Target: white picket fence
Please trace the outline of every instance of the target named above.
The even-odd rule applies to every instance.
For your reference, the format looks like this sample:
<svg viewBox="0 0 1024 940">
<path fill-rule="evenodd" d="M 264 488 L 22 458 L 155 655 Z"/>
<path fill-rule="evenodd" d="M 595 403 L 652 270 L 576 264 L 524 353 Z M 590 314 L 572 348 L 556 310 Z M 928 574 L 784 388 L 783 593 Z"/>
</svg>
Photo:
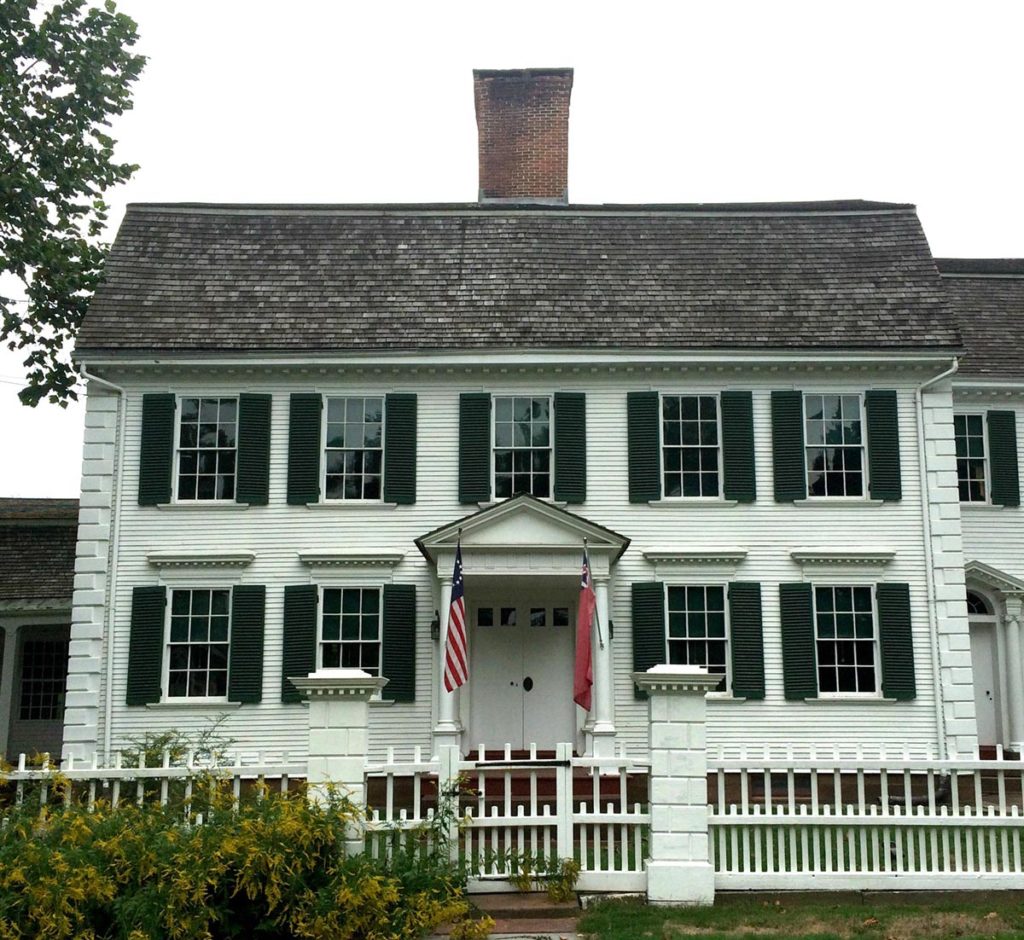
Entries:
<svg viewBox="0 0 1024 940">
<path fill-rule="evenodd" d="M 386 850 L 395 833 L 422 829 L 424 822 L 432 820 L 438 792 L 456 792 L 452 837 L 459 859 L 470 869 L 470 891 L 515 890 L 509 878 L 526 870 L 541 872 L 567 858 L 580 863 L 579 890 L 643 891 L 645 887 L 646 836 L 650 820 L 646 794 L 647 764 L 621 753 L 611 758 L 574 757 L 571 744 L 557 745 L 553 757 L 541 757 L 533 744 L 525 756 L 517 756 L 506 746 L 498 757 L 479 745 L 480 760 L 464 760 L 451 748 L 436 761 L 424 760 L 418 751 L 412 761 L 396 762 L 392 758 L 367 768 L 370 815 L 368 849 L 375 856 Z M 629 799 L 630 781 L 642 775 L 643 802 Z"/>
<path fill-rule="evenodd" d="M 1024 885 L 1022 854 L 1024 764 L 1020 760 L 961 758 L 943 760 L 881 753 L 848 755 L 794 754 L 791 750 L 782 756 L 765 752 L 731 757 L 709 755 L 709 837 L 716 889 L 748 890 L 839 889 L 991 889 Z"/>
</svg>

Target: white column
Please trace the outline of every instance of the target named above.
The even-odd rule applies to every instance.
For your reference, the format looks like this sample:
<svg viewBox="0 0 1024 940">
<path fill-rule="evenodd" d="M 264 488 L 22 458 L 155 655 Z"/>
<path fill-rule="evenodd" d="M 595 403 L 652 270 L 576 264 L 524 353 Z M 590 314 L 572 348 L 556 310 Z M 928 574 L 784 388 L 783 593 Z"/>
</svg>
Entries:
<svg viewBox="0 0 1024 940">
<path fill-rule="evenodd" d="M 1022 659 L 1022 622 L 1024 622 L 1024 597 L 1017 595 L 1007 595 L 1006 600 L 1006 627 L 1007 693 L 1009 727 L 1006 731 L 1011 748 L 1019 753 L 1024 752 L 1024 659 Z"/>
<path fill-rule="evenodd" d="M 371 676 L 359 669 L 322 669 L 304 678 L 292 678 L 293 683 L 309 700 L 309 734 L 307 780 L 309 800 L 316 802 L 326 799 L 329 784 L 334 785 L 358 807 L 365 808 L 365 772 L 368 744 L 369 698 L 387 684 L 388 679 Z M 361 825 L 354 824 L 346 831 L 345 844 L 347 856 L 362 853 L 364 833 Z"/>
<path fill-rule="evenodd" d="M 438 670 L 436 680 L 438 699 L 438 720 L 433 732 L 433 755 L 439 757 L 444 747 L 461 747 L 462 727 L 459 718 L 460 693 L 458 689 L 449 693 L 444 686 L 445 651 L 449 626 L 449 617 L 451 602 L 452 586 L 451 577 L 441 577 L 440 642 L 438 653 Z"/>
<path fill-rule="evenodd" d="M 714 873 L 709 856 L 705 695 L 717 685 L 719 677 L 709 675 L 706 669 L 690 666 L 658 665 L 645 672 L 632 673 L 633 680 L 649 695 L 650 771 L 650 848 L 647 866 L 647 896 L 650 904 L 711 905 L 714 899 Z"/>
<path fill-rule="evenodd" d="M 597 577 L 594 581 L 596 612 L 592 638 L 592 655 L 594 687 L 591 735 L 593 756 L 601 757 L 614 755 L 615 736 L 612 650 L 609 623 L 609 577 Z"/>
<path fill-rule="evenodd" d="M 18 755 L 6 754 L 8 742 L 10 719 L 15 706 L 14 699 L 15 691 L 14 687 L 17 641 L 19 627 L 8 621 L 2 625 L 4 629 L 2 659 L 2 672 L 0 672 L 0 756 L 5 755 L 9 763 L 17 763 Z"/>
</svg>

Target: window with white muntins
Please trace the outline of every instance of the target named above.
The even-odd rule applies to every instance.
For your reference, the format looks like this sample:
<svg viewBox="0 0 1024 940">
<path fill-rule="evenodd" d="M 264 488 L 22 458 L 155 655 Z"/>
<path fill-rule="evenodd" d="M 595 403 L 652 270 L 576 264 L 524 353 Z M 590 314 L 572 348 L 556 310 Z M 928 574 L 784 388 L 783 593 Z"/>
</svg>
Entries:
<svg viewBox="0 0 1024 940">
<path fill-rule="evenodd" d="M 877 632 L 873 590 L 870 585 L 856 586 L 814 586 L 814 614 L 817 663 L 818 689 L 820 694 L 874 694 L 878 692 L 877 667 Z"/>
<path fill-rule="evenodd" d="M 980 414 L 954 414 L 954 429 L 959 495 L 960 502 L 983 503 L 988 501 L 989 492 L 985 426 L 985 415 Z"/>
<path fill-rule="evenodd" d="M 325 417 L 324 493 L 327 500 L 381 500 L 382 491 L 384 399 L 379 396 L 349 396 L 345 397 L 329 397 L 326 402 Z"/>
<path fill-rule="evenodd" d="M 670 585 L 667 589 L 667 661 L 672 664 L 704 666 L 709 673 L 723 676 L 717 691 L 726 690 L 728 683 L 727 630 L 726 593 L 723 585 L 694 585 L 678 586 Z"/>
<path fill-rule="evenodd" d="M 342 588 L 324 588 L 322 592 L 321 621 L 318 666 L 325 668 L 350 668 L 361 669 L 372 675 L 380 675 L 381 659 L 382 621 L 381 592 L 379 588 L 346 587 Z"/>
<path fill-rule="evenodd" d="M 171 595 L 167 652 L 166 690 L 168 698 L 225 698 L 227 694 L 229 645 L 230 641 L 230 605 L 231 591 L 227 589 L 175 589 Z"/>
<path fill-rule="evenodd" d="M 177 500 L 182 501 L 207 500 L 234 500 L 235 494 L 238 402 L 237 398 L 206 397 L 182 397 L 179 402 L 177 469 Z"/>
<path fill-rule="evenodd" d="M 720 493 L 720 437 L 718 395 L 662 395 L 661 406 L 663 493 L 665 498 L 684 497 L 718 497 Z"/>
<path fill-rule="evenodd" d="M 550 398 L 534 396 L 495 396 L 494 401 L 494 426 L 493 449 L 494 498 L 501 499 L 525 493 L 541 498 L 549 498 L 552 491 L 552 411 Z"/>
<path fill-rule="evenodd" d="M 805 449 L 808 497 L 863 497 L 867 491 L 865 475 L 865 455 L 861 396 L 857 394 L 824 394 L 804 393 Z"/>
</svg>

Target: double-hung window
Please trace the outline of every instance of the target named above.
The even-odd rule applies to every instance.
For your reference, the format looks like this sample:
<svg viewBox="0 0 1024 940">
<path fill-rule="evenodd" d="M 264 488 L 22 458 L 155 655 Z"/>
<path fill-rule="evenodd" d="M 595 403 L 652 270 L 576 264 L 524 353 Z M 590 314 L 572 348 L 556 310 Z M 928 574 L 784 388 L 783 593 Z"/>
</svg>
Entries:
<svg viewBox="0 0 1024 940">
<path fill-rule="evenodd" d="M 169 698 L 226 698 L 228 690 L 228 664 L 229 658 L 231 593 L 229 589 L 174 589 L 171 597 L 167 652 L 167 681 L 165 686 Z"/>
<path fill-rule="evenodd" d="M 380 396 L 327 397 L 325 420 L 326 424 L 323 491 L 327 500 L 381 500 L 382 494 L 384 399 Z"/>
<path fill-rule="evenodd" d="M 861 396 L 856 394 L 826 394 L 804 393 L 805 449 L 807 480 L 807 495 L 813 497 L 863 497 L 867 491 L 865 476 L 865 455 Z"/>
<path fill-rule="evenodd" d="M 179 412 L 177 466 L 177 500 L 182 501 L 207 500 L 233 500 L 235 496 L 235 482 L 237 447 L 238 399 L 231 397 L 181 397 Z"/>
<path fill-rule="evenodd" d="M 719 675 L 723 678 L 716 690 L 722 691 L 727 688 L 728 678 L 726 590 L 723 585 L 691 585 L 681 586 L 669 585 L 667 589 L 667 663 L 705 667 L 712 675 Z"/>
<path fill-rule="evenodd" d="M 381 592 L 379 588 L 345 587 L 343 588 L 323 588 L 322 597 L 319 654 L 319 666 L 325 668 L 348 668 L 361 669 L 372 675 L 380 675 L 381 661 L 382 621 Z"/>
<path fill-rule="evenodd" d="M 718 395 L 674 395 L 662 394 L 661 401 L 663 496 L 668 497 L 720 497 L 720 440 Z"/>
<path fill-rule="evenodd" d="M 876 666 L 877 660 L 877 631 L 873 590 L 870 585 L 850 586 L 816 586 L 813 593 L 818 690 L 820 694 L 877 694 L 879 686 Z"/>
<path fill-rule="evenodd" d="M 493 466 L 495 499 L 502 499 L 525 493 L 540 498 L 548 498 L 552 491 L 552 410 L 550 396 L 494 396 Z"/>
<path fill-rule="evenodd" d="M 967 503 L 986 503 L 989 497 L 988 470 L 984 414 L 979 413 L 954 415 L 954 428 L 959 494 L 960 501 Z"/>
</svg>

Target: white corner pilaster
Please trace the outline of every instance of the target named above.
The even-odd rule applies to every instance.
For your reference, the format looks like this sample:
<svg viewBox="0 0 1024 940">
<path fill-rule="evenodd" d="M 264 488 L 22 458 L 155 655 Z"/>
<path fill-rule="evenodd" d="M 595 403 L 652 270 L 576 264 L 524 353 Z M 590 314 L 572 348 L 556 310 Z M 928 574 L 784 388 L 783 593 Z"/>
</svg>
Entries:
<svg viewBox="0 0 1024 940">
<path fill-rule="evenodd" d="M 945 752 L 951 755 L 975 753 L 978 744 L 969 628 L 966 606 L 965 565 L 954 440 L 952 393 L 947 383 L 923 391 L 921 399 L 925 462 L 922 498 L 926 499 L 931 565 L 931 618 L 936 634 L 932 641 L 937 645 L 938 687 L 934 694 L 939 696 L 938 709 Z"/>
<path fill-rule="evenodd" d="M 369 698 L 387 684 L 387 679 L 374 677 L 359 669 L 322 669 L 304 678 L 292 677 L 293 684 L 309 699 L 308 730 L 309 735 L 307 781 L 309 798 L 313 801 L 325 801 L 330 787 L 336 787 L 360 809 L 365 808 L 365 772 L 368 743 Z M 359 854 L 363 847 L 363 827 L 353 826 L 346 833 L 346 855 Z"/>
<path fill-rule="evenodd" d="M 112 638 L 104 634 L 110 602 L 109 574 L 116 559 L 111 558 L 111 532 L 113 520 L 113 500 L 121 497 L 114 493 L 115 467 L 120 458 L 117 453 L 118 395 L 91 381 L 87 392 L 78 532 L 77 539 L 63 738 L 63 759 L 72 757 L 77 761 L 88 761 L 99 748 L 103 685 L 103 662 L 112 655 Z"/>
<path fill-rule="evenodd" d="M 647 867 L 647 896 L 650 904 L 711 905 L 714 900 L 714 874 L 709 855 L 706 734 L 706 695 L 720 680 L 699 666 L 658 665 L 645 672 L 632 673 L 633 681 L 649 695 L 650 751 L 650 805 L 651 809 L 650 852 Z"/>
</svg>

